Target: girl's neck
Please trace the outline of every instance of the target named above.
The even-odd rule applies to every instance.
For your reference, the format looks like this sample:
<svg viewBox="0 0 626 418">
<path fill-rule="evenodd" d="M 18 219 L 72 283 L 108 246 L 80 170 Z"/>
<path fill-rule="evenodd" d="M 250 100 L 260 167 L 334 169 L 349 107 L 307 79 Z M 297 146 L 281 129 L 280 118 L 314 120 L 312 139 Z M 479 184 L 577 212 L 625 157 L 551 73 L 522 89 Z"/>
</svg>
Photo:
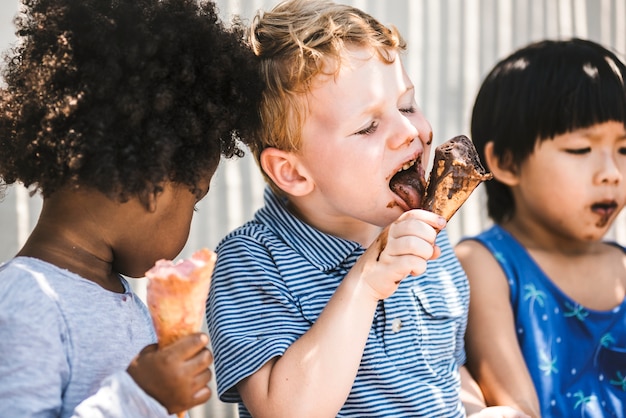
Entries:
<svg viewBox="0 0 626 418">
<path fill-rule="evenodd" d="M 124 293 L 124 288 L 119 276 L 113 267 L 113 251 L 107 243 L 105 229 L 101 224 L 103 220 L 97 222 L 89 217 L 82 206 L 63 203 L 59 205 L 60 199 L 45 199 L 43 207 L 37 224 L 24 246 L 17 255 L 37 258 L 72 272 L 86 279 L 94 282 L 106 289 L 115 292 Z"/>
<path fill-rule="evenodd" d="M 556 234 L 554 230 L 527 220 L 519 218 L 515 218 L 511 220 L 503 223 L 500 225 L 510 233 L 529 251 L 547 253 L 556 255 L 571 256 L 583 255 L 595 252 L 602 243 L 601 241 L 594 241 L 578 240 L 570 236 L 560 235 Z"/>
</svg>

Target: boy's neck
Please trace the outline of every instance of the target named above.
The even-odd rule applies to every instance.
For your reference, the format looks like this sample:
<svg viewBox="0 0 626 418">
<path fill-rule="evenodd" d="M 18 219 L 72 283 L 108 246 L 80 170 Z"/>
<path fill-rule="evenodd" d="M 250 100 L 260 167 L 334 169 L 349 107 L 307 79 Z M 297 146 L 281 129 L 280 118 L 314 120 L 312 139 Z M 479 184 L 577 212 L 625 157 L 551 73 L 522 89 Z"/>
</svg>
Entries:
<svg viewBox="0 0 626 418">
<path fill-rule="evenodd" d="M 363 248 L 367 248 L 374 242 L 384 228 L 353 219 L 347 221 L 344 219 L 338 219 L 335 221 L 330 220 L 318 211 L 309 211 L 307 204 L 299 205 L 295 202 L 289 199 L 286 207 L 291 213 L 302 221 L 324 233 L 359 243 Z M 301 206 L 303 210 L 299 209 Z"/>
</svg>

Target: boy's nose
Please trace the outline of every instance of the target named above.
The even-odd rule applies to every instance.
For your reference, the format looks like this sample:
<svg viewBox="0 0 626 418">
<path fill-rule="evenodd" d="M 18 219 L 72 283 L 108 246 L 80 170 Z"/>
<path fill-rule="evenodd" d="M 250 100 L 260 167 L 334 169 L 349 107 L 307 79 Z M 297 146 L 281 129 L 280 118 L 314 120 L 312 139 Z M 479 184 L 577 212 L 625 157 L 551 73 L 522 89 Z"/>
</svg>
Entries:
<svg viewBox="0 0 626 418">
<path fill-rule="evenodd" d="M 430 123 L 421 112 L 421 110 L 417 109 L 418 116 L 416 119 L 416 126 L 419 133 L 419 138 L 423 145 L 424 149 L 427 149 L 427 146 L 431 145 L 432 141 L 433 134 L 432 129 Z"/>
<path fill-rule="evenodd" d="M 393 135 L 390 137 L 389 144 L 390 148 L 396 149 L 408 146 L 418 137 L 420 133 L 418 131 L 414 126 L 410 125 L 410 128 L 406 128 L 399 130 Z"/>
<path fill-rule="evenodd" d="M 398 125 L 399 127 L 395 133 L 390 139 L 390 147 L 393 149 L 409 146 L 415 139 L 420 139 L 423 143 L 425 145 L 432 135 L 430 125 L 423 117 L 419 118 L 419 122 L 415 124 L 415 119 L 412 120 L 401 114 L 401 120 Z"/>
</svg>

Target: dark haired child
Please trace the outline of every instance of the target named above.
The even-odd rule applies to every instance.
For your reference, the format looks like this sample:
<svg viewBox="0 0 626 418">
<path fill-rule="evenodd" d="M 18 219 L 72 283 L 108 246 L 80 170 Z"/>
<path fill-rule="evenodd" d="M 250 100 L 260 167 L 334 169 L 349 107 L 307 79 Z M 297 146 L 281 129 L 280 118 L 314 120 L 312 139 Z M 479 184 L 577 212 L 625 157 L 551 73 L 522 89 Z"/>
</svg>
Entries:
<svg viewBox="0 0 626 418">
<path fill-rule="evenodd" d="M 466 343 L 469 369 L 479 384 L 489 405 L 512 405 L 536 417 L 625 417 L 626 406 L 626 255 L 622 247 L 603 238 L 626 203 L 626 68 L 614 53 L 591 41 L 574 39 L 561 41 L 542 41 L 520 49 L 497 64 L 484 81 L 475 102 L 472 119 L 472 137 L 481 156 L 496 179 L 486 183 L 488 213 L 496 224 L 479 235 L 458 244 L 456 251 L 470 279 L 471 299 Z"/>
<path fill-rule="evenodd" d="M 159 259 L 177 257 L 187 239 L 195 204 L 206 195 L 221 157 L 241 153 L 238 143 L 258 121 L 257 104 L 261 89 L 255 55 L 245 46 L 240 28 L 226 29 L 218 19 L 213 3 L 190 0 L 26 0 L 16 22 L 19 43 L 7 56 L 0 93 L 0 179 L 7 184 L 20 183 L 43 196 L 43 206 L 37 225 L 19 253 L 0 268 L 0 417 L 119 417 L 166 416 L 208 401 L 211 357 L 206 334 L 197 333 L 159 350 L 148 309 L 133 292 L 124 276 L 141 277 Z"/>
</svg>

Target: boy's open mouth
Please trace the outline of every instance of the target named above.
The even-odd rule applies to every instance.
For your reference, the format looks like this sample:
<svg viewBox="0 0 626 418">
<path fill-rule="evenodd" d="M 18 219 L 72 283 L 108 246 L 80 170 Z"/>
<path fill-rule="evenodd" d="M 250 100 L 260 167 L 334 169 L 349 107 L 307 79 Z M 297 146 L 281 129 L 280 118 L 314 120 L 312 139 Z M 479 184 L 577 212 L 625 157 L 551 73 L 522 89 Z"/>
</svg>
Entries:
<svg viewBox="0 0 626 418">
<path fill-rule="evenodd" d="M 405 202 L 410 209 L 415 209 L 420 207 L 421 201 L 424 195 L 426 187 L 425 172 L 419 159 L 407 162 L 403 166 L 391 179 L 389 185 L 390 189 Z"/>
</svg>

